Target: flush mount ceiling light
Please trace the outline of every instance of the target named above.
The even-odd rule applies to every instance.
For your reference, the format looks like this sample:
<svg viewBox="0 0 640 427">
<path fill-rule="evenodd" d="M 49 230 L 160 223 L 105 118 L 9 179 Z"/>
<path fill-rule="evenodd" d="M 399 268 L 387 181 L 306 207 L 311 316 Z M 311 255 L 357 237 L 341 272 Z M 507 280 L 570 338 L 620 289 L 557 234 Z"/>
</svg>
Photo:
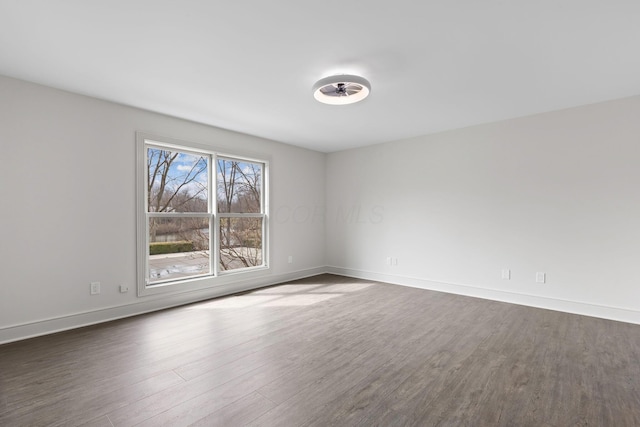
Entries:
<svg viewBox="0 0 640 427">
<path fill-rule="evenodd" d="M 342 105 L 351 104 L 365 99 L 370 94 L 370 83 L 362 77 L 353 75 L 337 75 L 324 78 L 318 81 L 313 87 L 314 98 L 320 102 L 333 105 Z"/>
</svg>

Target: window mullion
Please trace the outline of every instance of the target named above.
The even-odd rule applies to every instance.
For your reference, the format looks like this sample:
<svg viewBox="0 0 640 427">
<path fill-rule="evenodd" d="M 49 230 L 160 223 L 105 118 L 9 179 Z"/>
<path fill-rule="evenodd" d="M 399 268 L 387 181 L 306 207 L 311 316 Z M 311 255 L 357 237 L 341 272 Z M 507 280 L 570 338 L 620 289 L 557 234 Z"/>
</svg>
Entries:
<svg viewBox="0 0 640 427">
<path fill-rule="evenodd" d="M 211 214 L 208 212 L 149 212 L 147 214 L 149 218 L 190 218 L 209 217 Z"/>
<path fill-rule="evenodd" d="M 211 216 L 210 223 L 210 237 L 209 248 L 210 246 L 209 260 L 211 268 L 211 273 L 215 276 L 217 276 L 219 272 L 219 267 L 217 261 L 217 255 L 219 248 L 218 239 L 217 212 L 217 167 L 216 154 L 209 155 L 209 173 L 208 177 L 209 197 L 209 204 L 208 208 Z"/>
<path fill-rule="evenodd" d="M 218 213 L 218 216 L 222 218 L 264 218 L 266 214 L 262 213 Z"/>
</svg>

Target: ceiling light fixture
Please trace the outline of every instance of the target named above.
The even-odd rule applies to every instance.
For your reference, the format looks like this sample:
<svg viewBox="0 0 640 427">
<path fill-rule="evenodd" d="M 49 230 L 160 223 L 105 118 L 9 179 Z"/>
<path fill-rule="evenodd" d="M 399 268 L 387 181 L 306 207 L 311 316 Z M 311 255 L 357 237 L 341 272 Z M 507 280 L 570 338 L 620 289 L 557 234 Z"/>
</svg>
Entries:
<svg viewBox="0 0 640 427">
<path fill-rule="evenodd" d="M 314 98 L 320 102 L 333 105 L 344 105 L 358 102 L 366 98 L 370 92 L 370 83 L 362 77 L 353 75 L 337 75 L 324 78 L 318 81 L 313 87 Z"/>
</svg>

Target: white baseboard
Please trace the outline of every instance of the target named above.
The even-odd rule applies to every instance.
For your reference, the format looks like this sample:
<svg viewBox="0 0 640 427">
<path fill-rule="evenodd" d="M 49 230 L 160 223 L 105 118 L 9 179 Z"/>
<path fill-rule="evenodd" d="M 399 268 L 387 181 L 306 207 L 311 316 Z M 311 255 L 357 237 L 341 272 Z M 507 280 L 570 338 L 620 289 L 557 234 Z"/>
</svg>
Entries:
<svg viewBox="0 0 640 427">
<path fill-rule="evenodd" d="M 198 291 L 179 293 L 151 299 L 142 298 L 137 302 L 123 305 L 110 307 L 97 310 L 75 313 L 63 316 L 0 328 L 0 344 L 21 340 L 34 337 L 133 316 L 218 297 L 250 290 L 325 273 L 326 267 L 315 268 L 276 275 L 270 275 L 258 278 L 247 279 Z"/>
<path fill-rule="evenodd" d="M 640 324 L 640 311 L 623 308 L 592 304 L 583 302 L 565 300 L 477 287 L 468 285 L 438 282 L 418 278 L 386 274 L 331 266 L 327 266 L 326 272 L 344 276 L 368 280 L 372 280 L 399 285 L 443 292 L 480 298 L 570 313 L 636 324 Z"/>
</svg>

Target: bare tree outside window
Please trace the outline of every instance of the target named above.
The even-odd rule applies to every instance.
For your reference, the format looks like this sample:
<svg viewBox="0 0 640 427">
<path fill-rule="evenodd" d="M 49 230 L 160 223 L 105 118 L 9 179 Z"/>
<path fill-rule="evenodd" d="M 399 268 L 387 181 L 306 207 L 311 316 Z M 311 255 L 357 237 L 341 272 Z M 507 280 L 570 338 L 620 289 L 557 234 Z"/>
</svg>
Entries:
<svg viewBox="0 0 640 427">
<path fill-rule="evenodd" d="M 205 157 L 185 153 L 149 148 L 147 158 L 148 184 L 147 195 L 149 212 L 207 212 L 208 208 L 208 162 Z"/>
<path fill-rule="evenodd" d="M 161 281 L 211 273 L 210 257 L 210 217 L 208 213 L 208 181 L 209 165 L 208 156 L 149 147 L 147 151 L 147 203 L 149 215 L 149 268 L 151 281 Z M 192 215 L 178 215 L 202 213 L 202 216 Z"/>
<path fill-rule="evenodd" d="M 254 216 L 246 214 L 262 214 L 263 205 L 261 197 L 262 193 L 263 165 L 247 161 L 219 158 L 217 162 L 217 203 L 220 220 L 220 246 L 219 261 L 221 270 L 230 270 L 263 265 L 263 219 L 262 215 Z"/>
</svg>

